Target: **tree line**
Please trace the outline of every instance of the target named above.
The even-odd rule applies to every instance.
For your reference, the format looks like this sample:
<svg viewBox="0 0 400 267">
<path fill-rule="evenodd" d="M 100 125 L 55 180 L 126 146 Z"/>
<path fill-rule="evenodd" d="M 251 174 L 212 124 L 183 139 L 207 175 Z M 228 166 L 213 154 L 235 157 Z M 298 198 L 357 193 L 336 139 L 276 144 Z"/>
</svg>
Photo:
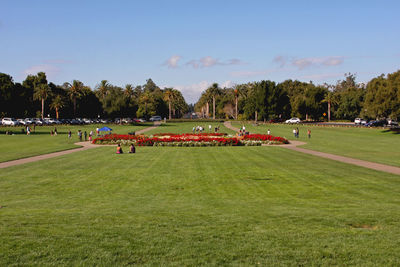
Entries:
<svg viewBox="0 0 400 267">
<path fill-rule="evenodd" d="M 289 80 L 279 83 L 267 80 L 236 85 L 232 88 L 220 88 L 217 83 L 212 84 L 209 88 L 204 91 L 195 106 L 195 110 L 204 118 L 220 118 L 246 120 L 265 120 L 281 118 L 297 117 L 308 120 L 353 120 L 357 117 L 362 117 L 370 119 L 383 118 L 399 119 L 400 115 L 400 70 L 386 76 L 382 74 L 365 84 L 356 83 L 356 75 L 349 73 L 345 74 L 344 80 L 340 80 L 334 85 L 325 84 L 317 86 L 311 82 L 304 82 Z"/>
<path fill-rule="evenodd" d="M 0 117 L 47 117 L 47 114 L 57 118 L 74 118 L 78 117 L 97 118 L 98 116 L 105 118 L 127 117 L 148 118 L 154 115 L 171 118 L 179 118 L 188 111 L 189 107 L 180 91 L 172 88 L 167 88 L 161 89 L 149 78 L 144 85 L 133 86 L 131 83 L 121 87 L 110 84 L 107 80 L 102 80 L 93 90 L 82 82 L 77 80 L 58 85 L 48 81 L 45 72 L 40 72 L 35 75 L 28 75 L 22 83 L 14 83 L 13 78 L 9 75 L 4 73 L 0 73 Z"/>
<path fill-rule="evenodd" d="M 220 88 L 216 82 L 203 92 L 194 107 L 195 111 L 203 118 L 251 120 L 266 120 L 280 118 L 298 117 L 302 119 L 321 120 L 352 120 L 357 117 L 362 117 L 370 119 L 381 118 L 400 119 L 400 71 L 385 75 L 381 75 L 374 78 L 366 84 L 356 83 L 356 76 L 350 73 L 333 85 L 326 84 L 316 85 L 311 82 L 301 82 L 297 80 L 289 80 L 279 83 L 267 80 L 236 85 L 231 88 Z M 45 72 L 40 72 L 35 75 L 28 75 L 22 83 L 14 83 L 13 79 L 9 74 L 0 73 L 0 117 L 42 117 L 49 113 L 52 117 L 74 118 L 79 117 L 94 118 L 98 116 L 109 118 L 128 117 L 148 118 L 154 115 L 170 118 L 180 118 L 193 107 L 188 105 L 180 91 L 172 88 L 161 89 L 149 78 L 144 85 L 133 86 L 131 83 L 121 87 L 110 84 L 107 80 L 103 80 L 93 89 L 77 80 L 59 85 L 47 81 Z"/>
</svg>

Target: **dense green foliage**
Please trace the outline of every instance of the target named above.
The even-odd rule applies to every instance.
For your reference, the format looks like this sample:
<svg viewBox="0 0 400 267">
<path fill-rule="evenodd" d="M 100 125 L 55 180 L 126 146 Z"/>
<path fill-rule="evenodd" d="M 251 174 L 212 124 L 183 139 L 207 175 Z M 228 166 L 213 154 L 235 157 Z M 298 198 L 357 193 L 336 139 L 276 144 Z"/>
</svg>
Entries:
<svg viewBox="0 0 400 267">
<path fill-rule="evenodd" d="M 288 80 L 278 83 L 267 80 L 242 84 L 238 84 L 231 88 L 220 88 L 217 83 L 213 83 L 208 89 L 204 91 L 194 107 L 201 118 L 226 119 L 267 120 L 277 118 L 287 118 L 294 116 L 308 120 L 328 120 L 332 119 L 349 120 L 362 116 L 370 119 L 383 118 L 389 118 L 396 119 L 400 117 L 400 70 L 386 76 L 382 75 L 373 79 L 367 84 L 356 83 L 356 75 L 348 73 L 343 80 L 339 80 L 335 85 L 315 85 L 311 82 L 307 83 L 298 81 Z M 13 82 L 12 77 L 6 74 L 0 73 L 0 116 L 29 117 L 37 117 L 49 114 L 58 114 L 62 117 L 89 117 L 93 118 L 99 116 L 112 118 L 121 117 L 142 117 L 147 119 L 154 115 L 171 118 L 181 118 L 190 108 L 179 91 L 172 88 L 161 89 L 149 78 L 144 85 L 134 86 L 128 83 L 124 88 L 110 84 L 107 80 L 102 80 L 96 87 L 94 91 L 79 81 L 75 80 L 71 83 L 64 83 L 61 87 L 52 83 L 48 84 L 45 73 L 40 72 L 36 75 L 28 75 L 22 84 Z"/>
<path fill-rule="evenodd" d="M 277 147 L 145 148 L 138 148 L 136 154 L 115 155 L 115 147 L 101 147 L 48 160 L 0 170 L 0 266 L 19 265 L 105 265 L 197 265 L 324 266 L 399 266 L 400 245 L 396 237 L 400 235 L 399 180 L 397 176 L 318 158 Z"/>
<path fill-rule="evenodd" d="M 221 118 L 227 118 L 251 120 L 267 120 L 277 118 L 287 118 L 294 116 L 304 119 L 321 120 L 339 119 L 352 120 L 360 115 L 370 119 L 381 118 L 390 118 L 397 119 L 400 115 L 400 70 L 385 77 L 383 75 L 373 79 L 366 86 L 356 82 L 355 74 L 345 74 L 345 79 L 339 81 L 334 85 L 315 85 L 311 83 L 289 80 L 277 84 L 271 81 L 266 80 L 244 84 L 239 84 L 232 88 L 220 88 L 215 83 L 203 93 L 195 106 L 196 111 L 203 117 L 209 118 L 215 102 L 216 108 L 216 117 Z M 214 88 L 218 88 L 216 95 Z"/>
<path fill-rule="evenodd" d="M 111 84 L 104 80 L 99 83 L 94 90 L 77 80 L 72 81 L 72 84 L 67 82 L 62 85 L 56 85 L 52 83 L 48 83 L 45 73 L 40 72 L 36 75 L 30 75 L 21 83 L 14 83 L 12 77 L 6 74 L 0 73 L 0 117 L 8 116 L 21 118 L 32 117 L 47 117 L 48 115 L 59 118 L 72 118 L 81 117 L 96 118 L 99 116 L 108 118 L 125 117 L 131 118 L 135 117 L 148 119 L 151 115 L 159 115 L 165 118 L 170 113 L 172 118 L 179 118 L 188 111 L 188 106 L 180 92 L 172 88 L 160 89 L 151 79 L 147 80 L 146 85 L 133 87 L 132 85 L 128 84 L 123 88 Z"/>
</svg>

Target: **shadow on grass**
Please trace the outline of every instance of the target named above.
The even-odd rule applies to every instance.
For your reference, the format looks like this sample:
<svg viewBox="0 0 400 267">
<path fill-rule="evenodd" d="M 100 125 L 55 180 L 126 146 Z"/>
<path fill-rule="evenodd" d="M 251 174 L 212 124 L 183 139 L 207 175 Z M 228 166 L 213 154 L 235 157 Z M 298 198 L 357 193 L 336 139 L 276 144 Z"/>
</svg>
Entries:
<svg viewBox="0 0 400 267">
<path fill-rule="evenodd" d="M 396 134 L 400 134 L 400 128 L 391 128 L 389 129 L 383 130 L 382 133 L 389 133 Z"/>
</svg>

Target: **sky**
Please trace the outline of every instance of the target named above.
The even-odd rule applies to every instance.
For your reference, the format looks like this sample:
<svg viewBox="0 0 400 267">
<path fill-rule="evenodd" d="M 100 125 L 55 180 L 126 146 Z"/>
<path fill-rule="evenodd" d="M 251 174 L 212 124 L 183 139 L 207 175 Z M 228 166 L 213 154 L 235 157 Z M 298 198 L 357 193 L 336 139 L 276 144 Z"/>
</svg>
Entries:
<svg viewBox="0 0 400 267">
<path fill-rule="evenodd" d="M 108 80 L 111 84 L 123 87 L 127 84 L 142 85 L 150 78 L 162 88 L 172 87 L 181 91 L 188 103 L 196 103 L 202 91 L 216 81 L 222 87 L 229 87 L 237 84 L 265 80 L 280 82 L 288 79 L 334 84 L 348 73 L 356 74 L 358 82 L 367 82 L 374 77 L 400 70 L 400 1 L 377 0 L 329 1 L 250 1 L 223 0 L 181 1 L 108 1 L 0 0 L 0 72 L 10 74 L 16 82 L 22 82 L 28 74 L 44 71 L 51 82 L 61 84 L 77 79 L 94 89 L 101 80 Z"/>
</svg>

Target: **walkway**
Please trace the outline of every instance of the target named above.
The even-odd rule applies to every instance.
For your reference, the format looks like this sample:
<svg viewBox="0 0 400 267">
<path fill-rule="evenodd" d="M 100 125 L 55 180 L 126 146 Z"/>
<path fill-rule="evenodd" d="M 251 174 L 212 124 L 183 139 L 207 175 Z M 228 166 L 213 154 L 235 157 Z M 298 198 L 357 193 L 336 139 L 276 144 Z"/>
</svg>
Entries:
<svg viewBox="0 0 400 267">
<path fill-rule="evenodd" d="M 0 163 L 0 169 L 23 164 L 42 160 L 56 157 L 81 151 L 87 150 L 92 148 L 99 147 L 98 145 L 91 144 L 91 143 L 87 141 L 88 142 L 78 142 L 74 144 L 81 146 L 81 147 L 52 153 L 41 155 L 15 160 Z M 162 123 L 160 122 L 154 122 L 154 125 L 141 130 L 136 132 L 136 134 L 143 134 L 143 133 L 151 130 L 157 127 Z"/>
<path fill-rule="evenodd" d="M 342 156 L 321 152 L 316 151 L 308 149 L 297 147 L 298 146 L 306 144 L 306 143 L 298 141 L 290 141 L 290 144 L 286 145 L 281 145 L 281 147 L 308 154 L 341 162 L 355 165 L 371 169 L 390 173 L 400 175 L 400 168 L 398 167 L 382 164 L 361 160 Z M 228 122 L 224 122 L 224 126 L 234 131 L 238 131 L 240 130 L 232 126 L 230 121 Z"/>
<path fill-rule="evenodd" d="M 74 144 L 79 145 L 83 147 L 77 148 L 73 148 L 73 149 L 56 152 L 42 155 L 25 158 L 0 163 L 0 168 L 4 168 L 22 164 L 38 161 L 51 158 L 73 153 L 80 151 L 82 151 L 93 148 L 98 146 L 94 145 L 89 142 L 79 142 Z"/>
<path fill-rule="evenodd" d="M 149 127 L 146 128 L 135 132 L 135 135 L 139 135 L 154 129 L 161 125 L 161 121 L 157 121 L 155 122 L 154 122 L 153 126 Z"/>
</svg>

